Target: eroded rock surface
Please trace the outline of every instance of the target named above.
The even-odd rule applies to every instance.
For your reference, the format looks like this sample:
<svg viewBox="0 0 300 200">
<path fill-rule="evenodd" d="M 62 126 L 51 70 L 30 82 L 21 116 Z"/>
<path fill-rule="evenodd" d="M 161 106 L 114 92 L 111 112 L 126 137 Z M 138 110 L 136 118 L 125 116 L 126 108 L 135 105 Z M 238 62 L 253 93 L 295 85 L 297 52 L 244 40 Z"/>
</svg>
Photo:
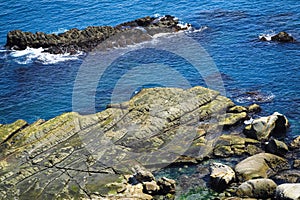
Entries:
<svg viewBox="0 0 300 200">
<path fill-rule="evenodd" d="M 232 101 L 222 96 L 217 92 L 199 86 L 186 90 L 171 88 L 160 88 L 144 89 L 129 101 L 121 104 L 112 105 L 105 111 L 91 115 L 83 116 L 73 112 L 67 113 L 47 121 L 40 120 L 30 125 L 23 121 L 18 121 L 10 125 L 1 125 L 1 150 L 0 165 L 1 169 L 0 180 L 0 196 L 5 199 L 11 199 L 25 196 L 33 199 L 52 198 L 89 198 L 97 196 L 106 197 L 123 194 L 128 186 L 128 180 L 124 175 L 133 174 L 132 167 L 141 164 L 151 169 L 157 169 L 176 161 L 182 154 L 191 159 L 201 160 L 207 146 L 211 146 L 212 151 L 214 144 L 214 138 L 218 138 L 220 133 L 214 130 L 222 131 L 221 123 L 226 117 L 226 111 L 235 105 Z M 155 192 L 155 185 L 150 185 L 153 178 L 145 181 L 150 183 L 130 189 L 136 191 L 143 191 L 144 187 Z M 175 185 L 167 179 L 163 179 L 156 184 L 161 188 L 163 183 L 172 189 Z"/>
</svg>

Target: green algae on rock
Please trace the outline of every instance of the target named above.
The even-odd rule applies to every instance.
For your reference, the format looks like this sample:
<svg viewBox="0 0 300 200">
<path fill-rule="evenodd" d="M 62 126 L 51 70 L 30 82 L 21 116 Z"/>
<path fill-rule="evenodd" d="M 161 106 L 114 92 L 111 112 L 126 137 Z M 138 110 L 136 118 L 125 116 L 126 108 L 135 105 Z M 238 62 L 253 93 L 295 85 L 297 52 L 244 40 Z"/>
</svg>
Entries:
<svg viewBox="0 0 300 200">
<path fill-rule="evenodd" d="M 210 158 L 224 159 L 232 156 L 242 159 L 249 155 L 264 151 L 259 140 L 247 138 L 243 134 L 243 121 L 249 118 L 249 110 L 237 106 L 229 99 L 212 90 L 201 87 L 196 87 L 185 90 L 176 88 L 152 88 L 144 89 L 128 101 L 118 104 L 109 105 L 107 109 L 99 113 L 82 116 L 75 112 L 65 113 L 47 121 L 39 120 L 32 124 L 27 124 L 24 120 L 19 120 L 13 124 L 0 126 L 2 141 L 0 147 L 1 151 L 0 158 L 0 197 L 7 199 L 23 198 L 42 199 L 63 199 L 74 198 L 78 199 L 97 198 L 113 199 L 120 198 L 152 199 L 156 195 L 163 195 L 171 199 L 175 197 L 175 182 L 165 177 L 157 180 L 150 174 L 140 174 L 131 168 L 138 166 L 154 171 L 170 165 L 179 165 L 200 164 Z M 236 166 L 238 180 L 266 177 L 276 174 L 276 168 L 289 169 L 286 159 L 270 154 L 263 153 L 254 155 L 255 159 L 246 165 L 247 169 L 241 166 L 247 161 L 243 161 Z"/>
</svg>

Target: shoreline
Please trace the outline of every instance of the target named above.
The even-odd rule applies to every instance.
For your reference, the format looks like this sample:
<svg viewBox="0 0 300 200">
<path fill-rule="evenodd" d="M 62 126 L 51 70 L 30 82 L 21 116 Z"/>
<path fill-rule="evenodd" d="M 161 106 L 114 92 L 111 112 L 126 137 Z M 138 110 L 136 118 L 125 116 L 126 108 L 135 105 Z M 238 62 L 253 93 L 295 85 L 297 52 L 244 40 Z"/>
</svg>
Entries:
<svg viewBox="0 0 300 200">
<path fill-rule="evenodd" d="M 204 187 L 216 190 L 220 199 L 229 199 L 235 196 L 257 198 L 267 198 L 274 197 L 276 188 L 282 182 L 298 183 L 294 173 L 298 172 L 300 180 L 299 156 L 300 137 L 289 144 L 284 144 L 285 133 L 289 126 L 288 121 L 285 116 L 278 113 L 269 116 L 255 119 L 248 125 L 244 123 L 254 113 L 260 111 L 260 107 L 256 105 L 245 107 L 236 105 L 229 99 L 220 95 L 215 91 L 198 86 L 187 90 L 172 88 L 158 88 L 144 89 L 128 102 L 112 105 L 107 109 L 99 113 L 83 116 L 76 113 L 66 113 L 47 121 L 39 120 L 32 124 L 28 124 L 21 120 L 9 125 L 1 125 L 2 136 L 1 147 L 2 153 L 0 162 L 2 171 L 0 188 L 7 188 L 0 191 L 1 195 L 9 199 L 17 187 L 19 191 L 27 191 L 29 186 L 32 195 L 39 193 L 28 177 L 34 176 L 41 186 L 47 182 L 43 177 L 48 173 L 49 178 L 64 183 L 70 176 L 62 176 L 56 177 L 57 172 L 72 174 L 71 178 L 80 182 L 80 187 L 76 186 L 76 193 L 72 188 L 72 181 L 61 187 L 66 188 L 59 193 L 72 197 L 76 194 L 78 198 L 83 198 L 85 192 L 91 198 L 103 197 L 108 199 L 121 198 L 128 198 L 138 195 L 142 195 L 143 199 L 155 199 L 160 196 L 171 199 L 181 192 L 178 188 L 189 186 L 186 195 L 195 185 L 195 178 L 204 177 Z M 197 165 L 198 172 L 190 176 L 188 182 L 174 181 L 170 179 L 139 179 L 136 174 L 145 173 L 150 177 L 148 170 L 156 171 L 171 164 L 188 169 L 191 165 Z M 154 108 L 162 102 L 166 97 L 172 97 L 172 101 L 162 104 L 165 108 L 152 119 L 146 108 Z M 54 192 L 54 186 L 58 188 L 58 182 L 54 181 L 43 193 Z M 245 191 L 242 184 L 252 184 L 257 185 L 249 191 Z M 133 132 L 128 132 L 131 123 L 137 124 Z M 153 135 L 154 126 L 160 131 Z M 176 102 L 182 102 L 180 107 L 174 106 Z M 163 189 L 169 184 L 173 185 L 168 189 Z M 135 184 L 130 182 L 135 179 L 139 181 Z M 137 167 L 141 170 L 134 171 L 130 170 Z M 230 164 L 231 157 L 235 161 Z M 220 135 L 215 131 L 222 131 Z M 106 179 L 109 175 L 113 179 Z M 140 140 L 140 134 L 144 134 Z M 142 113 L 137 115 L 136 111 Z M 230 175 L 231 178 L 224 178 Z M 292 172 L 293 176 L 288 175 Z M 254 183 L 250 181 L 259 181 Z"/>
</svg>

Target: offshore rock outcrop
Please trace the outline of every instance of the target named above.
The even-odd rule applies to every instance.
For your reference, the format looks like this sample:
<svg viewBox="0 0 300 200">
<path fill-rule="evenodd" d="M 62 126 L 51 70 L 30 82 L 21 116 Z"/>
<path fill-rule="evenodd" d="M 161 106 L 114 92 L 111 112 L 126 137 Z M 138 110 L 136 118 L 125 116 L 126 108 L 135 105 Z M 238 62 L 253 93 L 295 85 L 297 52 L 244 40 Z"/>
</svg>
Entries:
<svg viewBox="0 0 300 200">
<path fill-rule="evenodd" d="M 82 30 L 75 28 L 63 33 L 57 34 L 48 34 L 41 32 L 34 33 L 17 30 L 10 31 L 7 35 L 6 49 L 23 50 L 28 47 L 35 48 L 44 48 L 46 52 L 56 54 L 65 53 L 69 53 L 73 54 L 79 51 L 87 52 L 91 51 L 104 41 L 113 36 L 115 36 L 115 40 L 120 39 L 122 40 L 117 45 L 131 44 L 147 40 L 157 33 L 163 33 L 176 32 L 181 30 L 185 30 L 189 27 L 184 27 L 179 24 L 178 19 L 169 15 L 160 18 L 146 17 L 138 19 L 118 25 L 114 27 L 108 26 L 90 26 Z M 109 44 L 116 43 L 116 40 Z"/>
<path fill-rule="evenodd" d="M 262 41 L 270 41 L 281 42 L 285 43 L 290 42 L 296 42 L 296 41 L 291 35 L 286 32 L 283 31 L 278 33 L 277 34 L 270 37 L 270 38 L 265 36 L 261 36 L 260 39 Z"/>
<path fill-rule="evenodd" d="M 285 158 L 266 153 L 256 154 L 265 151 L 262 141 L 243 136 L 244 120 L 249 119 L 250 111 L 247 107 L 238 107 L 229 99 L 212 90 L 201 87 L 195 87 L 187 90 L 172 88 L 154 88 L 144 89 L 130 100 L 126 102 L 111 105 L 105 110 L 99 113 L 83 116 L 73 112 L 63 114 L 47 121 L 39 120 L 30 125 L 21 119 L 12 124 L 0 125 L 0 169 L 0 199 L 20 199 L 25 198 L 40 199 L 152 199 L 161 195 L 172 200 L 176 196 L 177 186 L 181 183 L 165 177 L 157 179 L 147 170 L 155 171 L 169 165 L 178 166 L 187 166 L 196 164 L 205 168 L 206 161 L 210 159 L 217 159 L 222 162 L 231 157 L 239 158 L 228 167 L 234 168 L 235 163 L 240 163 L 235 167 L 237 174 L 231 171 L 232 180 L 220 174 L 220 178 L 226 178 L 225 194 L 231 196 L 238 195 L 237 188 L 243 181 L 247 181 L 253 178 L 272 178 L 281 170 L 290 168 Z M 245 171 L 243 165 L 249 166 L 250 162 L 252 168 Z M 244 160 L 247 156 L 258 154 L 251 158 Z M 210 177 L 219 177 L 217 172 Z M 293 158 L 299 160 L 297 152 Z M 220 171 L 225 175 L 227 172 Z"/>
</svg>

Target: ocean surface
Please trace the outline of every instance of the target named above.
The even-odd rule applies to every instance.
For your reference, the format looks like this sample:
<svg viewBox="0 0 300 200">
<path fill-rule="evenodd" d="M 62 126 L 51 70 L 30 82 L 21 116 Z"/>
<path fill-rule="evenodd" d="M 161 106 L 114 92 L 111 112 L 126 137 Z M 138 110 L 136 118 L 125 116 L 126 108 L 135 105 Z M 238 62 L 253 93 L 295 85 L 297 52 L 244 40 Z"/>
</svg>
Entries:
<svg viewBox="0 0 300 200">
<path fill-rule="evenodd" d="M 214 64 L 222 78 L 225 94 L 238 104 L 247 105 L 254 103 L 260 104 L 263 110 L 259 115 L 269 115 L 276 111 L 286 115 L 291 123 L 290 137 L 294 137 L 300 134 L 300 43 L 285 43 L 263 42 L 259 41 L 259 35 L 271 35 L 280 31 L 286 31 L 300 42 L 300 4 L 299 0 L 290 0 L 256 1 L 238 0 L 226 1 L 222 0 L 170 1 L 145 0 L 117 1 L 113 0 L 107 1 L 43 0 L 39 1 L 19 0 L 0 1 L 0 101 L 0 124 L 11 123 L 21 118 L 31 123 L 40 118 L 49 119 L 66 112 L 74 110 L 85 114 L 100 111 L 105 109 L 106 104 L 112 102 L 111 97 L 116 86 L 127 95 L 123 99 L 129 98 L 142 88 L 146 87 L 165 86 L 164 80 L 171 80 L 171 86 L 186 87 L 173 73 L 163 73 L 165 69 L 171 70 L 167 66 L 174 65 L 191 86 L 200 85 L 207 86 L 205 79 L 195 75 L 183 57 L 153 48 L 135 50 L 117 58 L 108 71 L 104 80 L 99 77 L 95 93 L 91 95 L 94 108 L 74 107 L 74 92 L 78 89 L 77 81 L 83 65 L 87 63 L 87 55 L 83 54 L 75 55 L 53 55 L 42 53 L 43 49 L 29 49 L 22 51 L 8 51 L 3 48 L 6 42 L 6 34 L 11 30 L 19 29 L 24 31 L 54 33 L 60 33 L 75 27 L 81 29 L 90 26 L 110 25 L 114 26 L 123 22 L 146 16 L 162 16 L 166 14 L 174 15 L 183 23 L 191 23 L 196 31 L 191 31 L 185 34 L 198 43 L 205 51 Z M 128 80 L 138 80 L 139 82 L 122 89 L 122 85 Z M 151 70 L 150 79 L 155 80 L 155 76 L 164 78 L 149 82 L 149 76 L 145 76 L 144 69 Z M 121 72 L 112 70 L 112 68 L 122 69 L 122 76 L 115 75 Z M 161 69 L 156 65 L 151 67 L 151 63 L 161 64 Z M 136 72 L 132 71 L 132 65 L 137 66 Z"/>
</svg>

